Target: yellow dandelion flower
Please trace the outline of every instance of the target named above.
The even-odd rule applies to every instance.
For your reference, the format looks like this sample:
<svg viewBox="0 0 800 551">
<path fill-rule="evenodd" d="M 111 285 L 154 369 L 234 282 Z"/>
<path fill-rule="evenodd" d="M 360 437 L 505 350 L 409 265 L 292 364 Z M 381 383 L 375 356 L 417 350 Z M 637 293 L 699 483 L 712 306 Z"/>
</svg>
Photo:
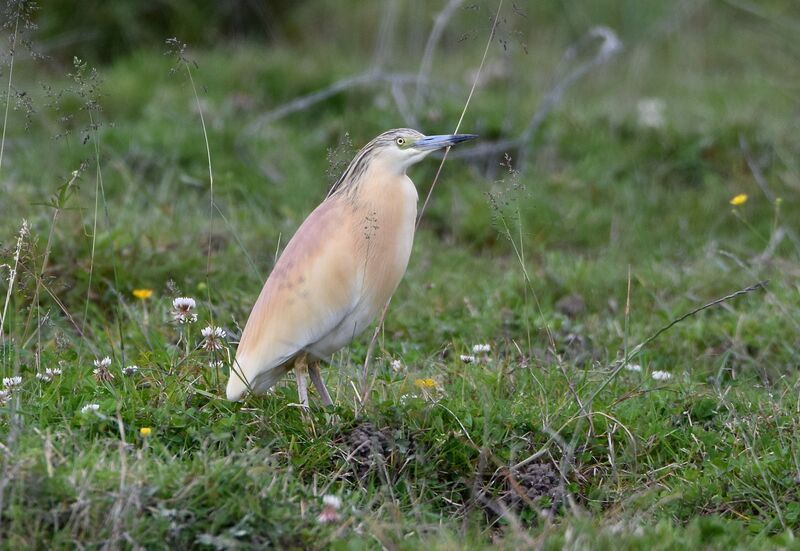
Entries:
<svg viewBox="0 0 800 551">
<path fill-rule="evenodd" d="M 739 194 L 735 196 L 729 201 L 730 204 L 734 206 L 738 206 L 742 205 L 747 202 L 748 198 L 748 194 Z"/>
<path fill-rule="evenodd" d="M 423 379 L 417 379 L 414 381 L 414 385 L 422 389 L 431 389 L 436 388 L 437 385 L 435 380 L 431 378 L 427 378 Z"/>
<path fill-rule="evenodd" d="M 153 293 L 153 289 L 133 289 L 132 293 L 134 297 L 141 300 L 145 300 L 151 297 Z"/>
<path fill-rule="evenodd" d="M 151 435 L 152 431 L 153 430 L 149 427 L 141 427 L 139 431 L 140 436 L 145 438 Z"/>
</svg>

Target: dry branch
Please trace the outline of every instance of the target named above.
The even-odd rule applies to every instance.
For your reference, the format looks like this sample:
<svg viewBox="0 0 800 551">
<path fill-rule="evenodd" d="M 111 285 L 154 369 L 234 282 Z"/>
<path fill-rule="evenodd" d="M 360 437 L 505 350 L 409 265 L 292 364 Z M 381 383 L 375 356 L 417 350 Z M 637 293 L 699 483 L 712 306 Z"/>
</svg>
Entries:
<svg viewBox="0 0 800 551">
<path fill-rule="evenodd" d="M 440 12 L 434 17 L 434 24 L 426 44 L 421 64 L 418 73 L 418 78 L 414 100 L 414 113 L 418 113 L 421 100 L 426 91 L 424 85 L 429 78 L 432 65 L 432 60 L 434 51 L 440 40 L 446 26 L 455 11 L 463 2 L 463 0 L 450 0 Z"/>
<path fill-rule="evenodd" d="M 599 26 L 593 28 L 580 40 L 566 51 L 564 57 L 568 59 L 574 57 L 576 50 L 584 41 L 599 38 L 603 41 L 594 57 L 582 63 L 576 67 L 546 93 L 535 112 L 522 132 L 515 138 L 491 142 L 478 143 L 475 147 L 458 149 L 453 152 L 453 158 L 471 158 L 498 154 L 513 149 L 519 149 L 528 145 L 539 128 L 546 118 L 562 101 L 565 94 L 572 85 L 595 69 L 607 63 L 621 51 L 622 43 L 614 31 L 607 27 Z"/>
<path fill-rule="evenodd" d="M 415 75 L 403 73 L 387 73 L 380 69 L 376 70 L 371 69 L 363 73 L 340 80 L 322 89 L 294 99 L 262 115 L 247 127 L 245 135 L 253 135 L 264 127 L 276 121 L 289 115 L 306 109 L 329 98 L 352 88 L 384 84 L 399 85 L 417 83 L 419 78 Z"/>
</svg>

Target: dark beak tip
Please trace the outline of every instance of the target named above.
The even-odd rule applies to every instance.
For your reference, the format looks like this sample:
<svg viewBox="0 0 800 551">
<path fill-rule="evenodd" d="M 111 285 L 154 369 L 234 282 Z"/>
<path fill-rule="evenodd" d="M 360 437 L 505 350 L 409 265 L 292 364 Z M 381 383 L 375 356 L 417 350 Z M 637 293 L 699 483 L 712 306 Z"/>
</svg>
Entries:
<svg viewBox="0 0 800 551">
<path fill-rule="evenodd" d="M 456 144 L 471 140 L 478 138 L 478 134 L 458 134 L 453 136 L 453 143 Z"/>
</svg>

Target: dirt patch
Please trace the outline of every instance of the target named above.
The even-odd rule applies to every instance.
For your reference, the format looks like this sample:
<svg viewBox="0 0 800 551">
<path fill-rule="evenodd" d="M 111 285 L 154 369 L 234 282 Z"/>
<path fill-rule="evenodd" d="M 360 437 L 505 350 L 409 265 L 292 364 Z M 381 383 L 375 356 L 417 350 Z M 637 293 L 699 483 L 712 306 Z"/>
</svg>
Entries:
<svg viewBox="0 0 800 551">
<path fill-rule="evenodd" d="M 531 505 L 536 507 L 547 508 L 553 510 L 557 509 L 564 501 L 564 493 L 558 471 L 549 463 L 534 463 L 523 466 L 504 478 L 504 487 L 499 496 L 506 507 L 517 512 Z"/>
<path fill-rule="evenodd" d="M 398 472 L 407 461 L 415 457 L 415 447 L 412 440 L 397 435 L 390 427 L 378 428 L 371 422 L 363 422 L 342 434 L 338 443 L 346 461 L 354 474 L 360 478 L 365 476 L 372 472 L 378 472 L 383 475 Z"/>
</svg>

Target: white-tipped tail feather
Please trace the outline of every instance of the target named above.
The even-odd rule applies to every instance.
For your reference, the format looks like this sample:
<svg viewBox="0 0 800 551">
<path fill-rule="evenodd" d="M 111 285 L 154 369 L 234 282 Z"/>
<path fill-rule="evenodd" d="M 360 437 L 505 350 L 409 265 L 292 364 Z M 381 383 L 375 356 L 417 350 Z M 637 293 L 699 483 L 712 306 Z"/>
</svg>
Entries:
<svg viewBox="0 0 800 551">
<path fill-rule="evenodd" d="M 237 358 L 231 370 L 231 375 L 227 384 L 226 393 L 227 399 L 231 401 L 238 401 L 242 399 L 249 389 L 255 394 L 263 394 L 282 378 L 293 366 L 293 359 L 288 360 L 282 364 L 266 370 L 253 374 L 254 370 L 248 369 L 248 364 L 246 360 Z"/>
</svg>

